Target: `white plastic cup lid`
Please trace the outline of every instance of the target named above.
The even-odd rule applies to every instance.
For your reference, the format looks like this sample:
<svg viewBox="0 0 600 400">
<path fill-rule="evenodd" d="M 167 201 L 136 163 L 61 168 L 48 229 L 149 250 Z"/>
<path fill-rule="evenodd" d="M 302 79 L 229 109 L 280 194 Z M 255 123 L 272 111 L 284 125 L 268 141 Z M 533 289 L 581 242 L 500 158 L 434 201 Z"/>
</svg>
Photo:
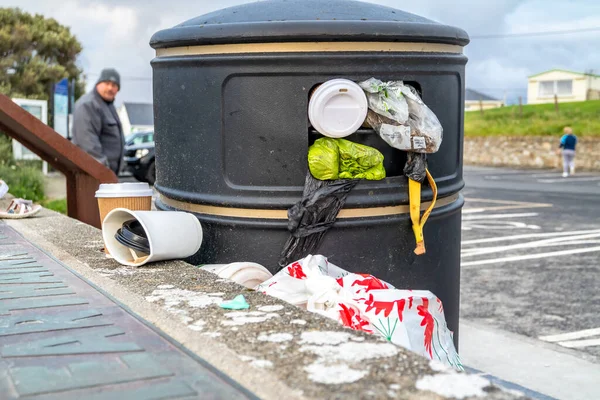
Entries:
<svg viewBox="0 0 600 400">
<path fill-rule="evenodd" d="M 133 197 L 143 197 L 152 196 L 153 192 L 148 183 L 119 183 L 115 184 L 101 184 L 95 194 L 96 198 L 110 198 Z"/>
<path fill-rule="evenodd" d="M 357 131 L 363 123 L 367 115 L 368 105 L 366 95 L 360 86 L 354 82 L 346 79 L 333 79 L 324 83 L 315 90 L 309 102 L 309 110 L 308 108 L 309 119 L 313 127 L 319 132 L 325 136 L 336 138 L 340 138 L 345 137 Z"/>
</svg>

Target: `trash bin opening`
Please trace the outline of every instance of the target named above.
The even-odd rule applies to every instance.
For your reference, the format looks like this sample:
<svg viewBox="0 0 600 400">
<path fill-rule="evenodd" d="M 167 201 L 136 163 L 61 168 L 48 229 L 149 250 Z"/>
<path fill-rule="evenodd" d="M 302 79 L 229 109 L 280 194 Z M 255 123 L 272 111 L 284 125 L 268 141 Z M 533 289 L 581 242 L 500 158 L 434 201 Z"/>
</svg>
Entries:
<svg viewBox="0 0 600 400">
<path fill-rule="evenodd" d="M 386 171 L 386 177 L 391 178 L 405 176 L 403 171 L 407 158 L 406 152 L 395 149 L 390 146 L 384 141 L 378 135 L 368 124 L 365 120 L 362 126 L 354 133 L 343 138 L 353 142 L 369 146 L 378 149 L 384 156 L 384 167 Z M 317 139 L 325 137 L 313 127 L 308 119 L 307 114 L 308 138 L 308 144 L 309 148 Z M 419 82 L 406 79 L 405 84 L 413 87 L 422 96 L 422 88 Z M 326 81 L 317 83 L 311 87 L 307 95 L 308 102 L 316 89 Z M 403 80 L 398 77 L 376 76 L 376 78 L 390 81 Z M 371 76 L 358 79 L 348 79 L 355 82 L 359 82 Z"/>
</svg>

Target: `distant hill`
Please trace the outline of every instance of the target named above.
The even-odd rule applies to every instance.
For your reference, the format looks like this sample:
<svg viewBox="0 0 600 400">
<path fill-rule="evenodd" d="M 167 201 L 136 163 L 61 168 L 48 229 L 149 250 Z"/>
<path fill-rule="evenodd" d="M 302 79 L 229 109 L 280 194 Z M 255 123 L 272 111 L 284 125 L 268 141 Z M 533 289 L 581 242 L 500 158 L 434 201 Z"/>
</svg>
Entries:
<svg viewBox="0 0 600 400">
<path fill-rule="evenodd" d="M 524 105 L 522 109 L 522 116 L 519 116 L 519 105 L 486 110 L 482 116 L 478 111 L 465 112 L 465 136 L 508 135 L 512 136 L 527 135 L 532 136 L 561 135 L 564 126 L 571 126 L 575 134 L 579 136 L 600 136 L 600 100 L 566 103 L 559 103 L 559 114 L 556 113 L 554 104 L 546 104 Z"/>
</svg>

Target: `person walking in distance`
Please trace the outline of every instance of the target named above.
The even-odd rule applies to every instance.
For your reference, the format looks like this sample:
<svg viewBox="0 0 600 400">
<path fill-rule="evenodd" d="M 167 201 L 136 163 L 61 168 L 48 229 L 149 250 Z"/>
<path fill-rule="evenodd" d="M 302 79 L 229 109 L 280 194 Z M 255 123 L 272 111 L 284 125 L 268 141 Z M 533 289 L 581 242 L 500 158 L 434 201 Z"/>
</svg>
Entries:
<svg viewBox="0 0 600 400">
<path fill-rule="evenodd" d="M 564 127 L 564 134 L 560 141 L 560 146 L 558 146 L 562 149 L 563 163 L 563 177 L 567 177 L 575 173 L 575 151 L 577 143 L 577 137 L 573 133 L 571 127 Z"/>
<path fill-rule="evenodd" d="M 94 89 L 80 98 L 75 105 L 72 130 L 73 134 L 73 143 L 84 150 L 98 161 L 111 169 L 118 175 L 121 167 L 124 149 L 124 135 L 119 117 L 113 103 L 120 88 L 120 77 L 116 69 L 103 69 Z"/>
</svg>

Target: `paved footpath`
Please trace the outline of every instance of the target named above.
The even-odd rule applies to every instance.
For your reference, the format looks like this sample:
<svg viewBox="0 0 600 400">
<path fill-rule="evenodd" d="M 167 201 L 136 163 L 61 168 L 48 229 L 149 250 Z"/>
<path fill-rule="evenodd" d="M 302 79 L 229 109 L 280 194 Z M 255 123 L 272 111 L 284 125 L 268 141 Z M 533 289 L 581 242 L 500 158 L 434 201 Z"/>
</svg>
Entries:
<svg viewBox="0 0 600 400">
<path fill-rule="evenodd" d="M 91 400 L 180 398 L 185 399 L 251 399 L 255 396 L 204 362 L 180 347 L 172 340 L 133 314 L 106 294 L 33 245 L 6 225 L 0 224 L 0 398 L 7 400 L 25 397 L 33 399 L 82 399 Z"/>
</svg>

